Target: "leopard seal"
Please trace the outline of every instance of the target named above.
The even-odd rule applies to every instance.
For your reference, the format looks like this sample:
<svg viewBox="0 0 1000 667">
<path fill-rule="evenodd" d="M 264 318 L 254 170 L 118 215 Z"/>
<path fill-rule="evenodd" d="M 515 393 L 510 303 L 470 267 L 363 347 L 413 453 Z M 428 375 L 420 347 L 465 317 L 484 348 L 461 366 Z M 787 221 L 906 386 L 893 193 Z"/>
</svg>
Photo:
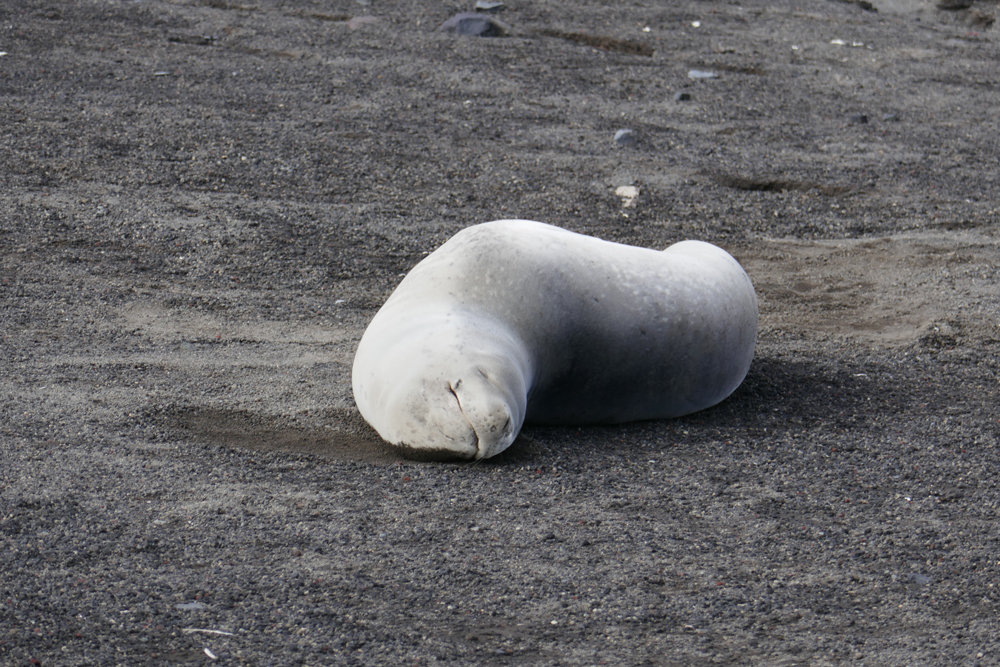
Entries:
<svg viewBox="0 0 1000 667">
<path fill-rule="evenodd" d="M 715 405 L 731 394 L 746 377 L 755 349 L 758 318 L 757 298 L 751 280 L 733 257 L 719 247 L 700 241 L 681 241 L 662 251 L 618 244 L 529 220 L 502 220 L 466 227 L 416 265 L 403 279 L 371 321 L 358 345 L 352 371 L 353 394 L 360 413 L 385 441 L 400 448 L 405 456 L 429 459 L 486 459 L 504 450 L 514 441 L 523 424 L 580 425 L 678 417 Z"/>
</svg>

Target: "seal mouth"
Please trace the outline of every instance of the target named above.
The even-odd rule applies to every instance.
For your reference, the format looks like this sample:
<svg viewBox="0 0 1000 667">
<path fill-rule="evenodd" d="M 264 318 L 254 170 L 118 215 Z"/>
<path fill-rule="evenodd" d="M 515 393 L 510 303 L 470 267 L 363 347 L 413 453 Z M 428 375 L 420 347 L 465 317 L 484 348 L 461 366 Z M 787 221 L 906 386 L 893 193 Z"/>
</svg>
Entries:
<svg viewBox="0 0 1000 667">
<path fill-rule="evenodd" d="M 448 389 L 455 399 L 460 411 L 472 430 L 476 438 L 476 448 L 475 453 L 467 460 L 481 460 L 489 455 L 483 451 L 483 440 L 476 426 L 469 417 L 464 408 L 460 397 L 457 390 L 462 385 L 462 380 L 458 379 L 453 385 L 449 380 L 448 385 Z"/>
<path fill-rule="evenodd" d="M 491 389 L 500 389 L 492 378 L 481 369 L 477 369 L 480 377 L 468 387 L 463 388 L 463 379 L 448 383 L 449 390 L 454 397 L 464 418 L 473 432 L 476 439 L 474 446 L 475 450 L 470 459 L 477 461 L 490 457 L 505 449 L 512 442 L 513 418 L 509 405 L 493 391 L 486 393 L 482 393 L 482 380 Z M 463 394 L 466 400 L 463 405 Z"/>
</svg>

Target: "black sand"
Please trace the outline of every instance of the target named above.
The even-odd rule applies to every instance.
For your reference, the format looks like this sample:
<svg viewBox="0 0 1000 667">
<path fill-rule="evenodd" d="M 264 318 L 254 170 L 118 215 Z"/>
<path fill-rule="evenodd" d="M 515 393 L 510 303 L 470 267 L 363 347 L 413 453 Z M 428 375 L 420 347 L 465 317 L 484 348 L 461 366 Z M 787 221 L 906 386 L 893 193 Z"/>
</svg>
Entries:
<svg viewBox="0 0 1000 667">
<path fill-rule="evenodd" d="M 997 665 L 1000 546 L 998 471 L 1000 64 L 995 1 L 949 12 L 915 2 L 788 2 L 578 3 L 508 2 L 505 37 L 464 38 L 435 30 L 461 7 L 435 1 L 117 0 L 7 0 L 0 12 L 0 457 L 0 664 L 7 665 L 836 665 Z M 648 248 L 696 237 L 722 245 L 741 259 L 759 290 L 763 320 L 756 361 L 744 385 L 722 405 L 689 418 L 614 427 L 528 429 L 508 453 L 477 466 L 398 461 L 356 414 L 348 383 L 353 351 L 365 325 L 404 272 L 467 224 L 523 216 Z M 640 188 L 634 209 L 614 193 L 623 184 Z M 635 146 L 615 146 L 616 130 L 633 129 Z M 691 80 L 689 70 L 714 71 L 718 78 Z"/>
</svg>

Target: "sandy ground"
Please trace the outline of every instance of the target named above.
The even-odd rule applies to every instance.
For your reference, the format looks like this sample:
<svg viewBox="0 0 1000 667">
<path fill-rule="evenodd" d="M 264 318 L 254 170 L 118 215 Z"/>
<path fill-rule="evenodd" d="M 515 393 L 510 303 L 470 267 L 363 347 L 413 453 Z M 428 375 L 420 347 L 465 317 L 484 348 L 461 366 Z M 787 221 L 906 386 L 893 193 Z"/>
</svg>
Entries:
<svg viewBox="0 0 1000 667">
<path fill-rule="evenodd" d="M 509 0 L 503 38 L 459 37 L 436 29 L 461 7 L 436 0 L 50 0 L 6 0 L 0 11 L 0 623 L 0 663 L 7 665 L 884 665 L 999 664 L 1000 553 L 997 377 L 1000 324 L 1000 54 L 994 1 L 948 11 L 915 1 L 600 3 Z M 607 239 L 658 248 L 687 237 L 716 242 L 740 258 L 758 288 L 762 317 L 758 351 L 747 381 L 728 401 L 686 419 L 597 428 L 529 428 L 506 454 L 477 465 L 409 463 L 386 451 L 355 410 L 348 381 L 353 350 L 368 320 L 408 268 L 462 227 L 505 216 L 536 219 Z M 633 208 L 614 193 L 622 184 L 640 188 Z M 615 145 L 614 134 L 632 128 L 636 145 Z"/>
</svg>

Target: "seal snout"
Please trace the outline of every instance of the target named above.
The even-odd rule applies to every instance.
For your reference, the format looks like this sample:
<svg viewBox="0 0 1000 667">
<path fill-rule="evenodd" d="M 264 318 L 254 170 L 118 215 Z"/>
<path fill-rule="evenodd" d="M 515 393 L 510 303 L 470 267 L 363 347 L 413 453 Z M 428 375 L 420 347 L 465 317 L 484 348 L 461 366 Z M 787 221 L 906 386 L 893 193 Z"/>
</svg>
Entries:
<svg viewBox="0 0 1000 667">
<path fill-rule="evenodd" d="M 461 413 L 475 434 L 476 444 L 475 460 L 487 458 L 507 448 L 513 440 L 516 433 L 510 401 L 503 391 L 491 378 L 488 372 L 481 367 L 477 367 L 465 379 L 461 379 L 449 384 L 449 389 L 458 403 Z"/>
</svg>

